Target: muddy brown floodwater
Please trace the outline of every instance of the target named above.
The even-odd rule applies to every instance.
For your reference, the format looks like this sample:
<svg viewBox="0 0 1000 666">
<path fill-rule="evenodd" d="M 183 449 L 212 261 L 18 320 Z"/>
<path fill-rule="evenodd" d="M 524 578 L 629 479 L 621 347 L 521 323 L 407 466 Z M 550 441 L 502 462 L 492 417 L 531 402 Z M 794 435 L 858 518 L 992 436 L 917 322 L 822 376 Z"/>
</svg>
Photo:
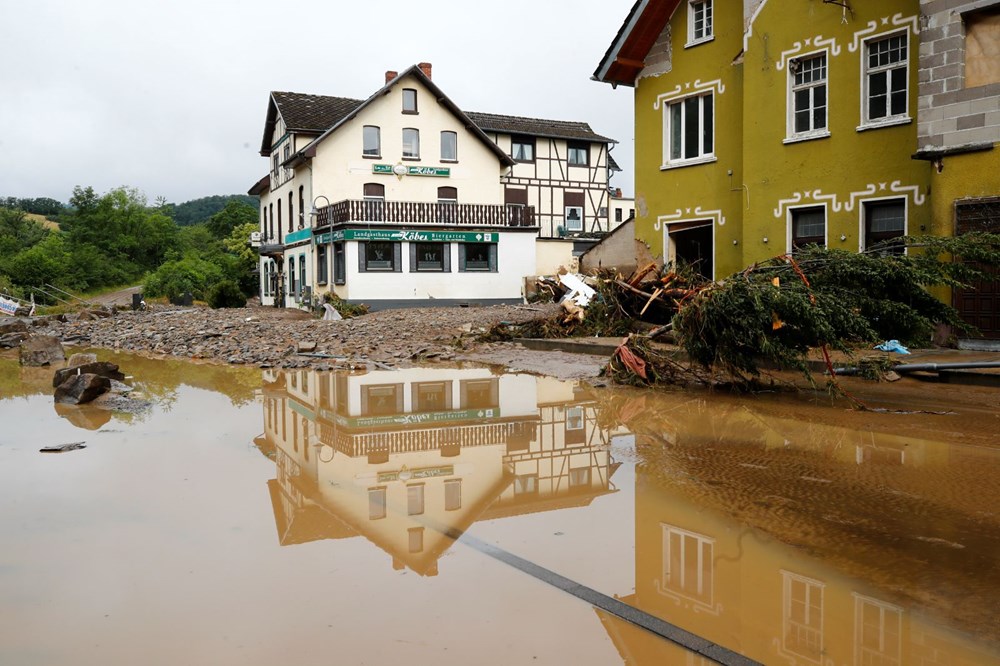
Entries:
<svg viewBox="0 0 1000 666">
<path fill-rule="evenodd" d="M 343 374 L 222 367 L 97 351 L 101 359 L 119 363 L 148 407 L 131 414 L 53 405 L 50 369 L 21 369 L 10 355 L 0 357 L 0 661 L 10 665 L 206 664 L 708 664 L 707 660 L 568 592 L 585 590 L 587 598 L 648 622 L 664 621 L 759 663 L 821 665 L 996 664 L 1000 659 L 1000 448 L 996 390 L 972 388 L 939 395 L 915 392 L 899 402 L 948 415 L 857 413 L 812 395 L 768 395 L 752 397 L 589 387 L 586 383 L 458 365 Z M 41 446 L 84 441 L 87 448 L 61 454 L 39 454 Z"/>
</svg>

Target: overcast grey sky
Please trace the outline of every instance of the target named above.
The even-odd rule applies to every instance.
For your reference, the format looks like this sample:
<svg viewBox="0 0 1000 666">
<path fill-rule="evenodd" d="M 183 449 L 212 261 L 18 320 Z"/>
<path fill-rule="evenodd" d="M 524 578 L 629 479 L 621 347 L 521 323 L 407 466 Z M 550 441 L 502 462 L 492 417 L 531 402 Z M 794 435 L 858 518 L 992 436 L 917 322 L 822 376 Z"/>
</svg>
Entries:
<svg viewBox="0 0 1000 666">
<path fill-rule="evenodd" d="M 374 0 L 367 2 L 228 0 L 23 0 L 0 1 L 0 196 L 48 197 L 67 202 L 75 185 L 93 186 L 100 194 L 123 184 L 177 203 L 204 196 L 246 192 L 269 168 L 259 152 L 269 90 L 279 90 L 365 99 L 383 84 L 386 69 L 401 70 L 422 60 L 434 63 L 434 81 L 464 110 L 589 122 L 595 131 L 620 141 L 613 154 L 624 169 L 611 183 L 633 194 L 633 92 L 589 80 L 634 0 L 508 0 L 498 3 L 451 0 Z"/>
</svg>

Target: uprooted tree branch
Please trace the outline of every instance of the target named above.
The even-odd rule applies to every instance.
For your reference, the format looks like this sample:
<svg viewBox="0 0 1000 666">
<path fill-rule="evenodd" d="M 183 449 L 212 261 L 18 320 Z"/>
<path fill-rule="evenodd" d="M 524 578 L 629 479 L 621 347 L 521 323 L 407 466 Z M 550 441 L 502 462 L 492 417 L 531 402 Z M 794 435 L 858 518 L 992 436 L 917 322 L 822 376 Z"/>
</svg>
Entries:
<svg viewBox="0 0 1000 666">
<path fill-rule="evenodd" d="M 759 383 L 762 367 L 799 370 L 811 380 L 807 359 L 811 349 L 835 349 L 849 354 L 856 348 L 891 339 L 927 346 L 937 325 L 945 324 L 962 333 L 974 333 L 953 308 L 928 291 L 933 288 L 965 288 L 971 280 L 991 275 L 1000 264 L 1000 234 L 972 233 L 957 237 L 909 237 L 858 253 L 812 246 L 753 265 L 716 283 L 684 271 L 660 273 L 647 267 L 627 280 L 605 273 L 589 280 L 598 294 L 582 313 L 572 309 L 557 320 L 539 320 L 520 330 L 500 327 L 490 332 L 494 339 L 506 337 L 564 337 L 572 335 L 630 335 L 609 365 L 615 380 L 626 383 L 727 384 L 748 389 Z M 662 324 L 655 333 L 669 329 L 684 358 L 649 343 L 649 335 L 634 335 L 642 318 Z"/>
</svg>

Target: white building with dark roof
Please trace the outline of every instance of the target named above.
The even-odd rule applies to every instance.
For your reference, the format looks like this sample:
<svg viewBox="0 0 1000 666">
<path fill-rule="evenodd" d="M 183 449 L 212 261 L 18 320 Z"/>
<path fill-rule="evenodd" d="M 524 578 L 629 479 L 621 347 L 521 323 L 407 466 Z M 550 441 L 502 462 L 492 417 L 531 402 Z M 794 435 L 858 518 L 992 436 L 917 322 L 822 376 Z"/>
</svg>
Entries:
<svg viewBox="0 0 1000 666">
<path fill-rule="evenodd" d="M 384 86 L 366 100 L 279 92 L 270 95 L 260 153 L 269 159 L 270 172 L 249 190 L 261 200 L 261 299 L 264 304 L 292 307 L 314 305 L 327 291 L 351 302 L 363 302 L 375 308 L 421 305 L 520 303 L 524 277 L 539 273 L 535 245 L 536 238 L 564 238 L 610 231 L 614 226 L 609 176 L 617 168 L 609 154 L 615 142 L 594 132 L 588 124 L 464 112 L 433 82 L 431 65 L 423 62 L 401 73 L 387 71 Z"/>
</svg>

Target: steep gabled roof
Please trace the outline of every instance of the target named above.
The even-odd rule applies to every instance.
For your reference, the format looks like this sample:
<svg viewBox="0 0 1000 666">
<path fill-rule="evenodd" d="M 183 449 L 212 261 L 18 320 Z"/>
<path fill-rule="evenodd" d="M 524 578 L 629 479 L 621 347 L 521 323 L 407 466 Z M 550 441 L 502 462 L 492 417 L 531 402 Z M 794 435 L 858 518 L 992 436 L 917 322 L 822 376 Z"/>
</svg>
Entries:
<svg viewBox="0 0 1000 666">
<path fill-rule="evenodd" d="M 248 191 L 247 194 L 251 196 L 258 196 L 269 189 L 270 175 L 268 174 L 259 179 Z"/>
<path fill-rule="evenodd" d="M 315 157 L 317 145 L 347 122 L 348 122 L 406 78 L 412 76 L 422 83 L 433 95 L 438 102 L 444 106 L 497 157 L 503 166 L 513 166 L 515 162 L 505 153 L 441 90 L 424 72 L 418 65 L 414 65 L 391 80 L 367 99 L 340 118 L 307 146 L 286 161 L 286 166 L 294 166 L 306 158 Z"/>
<path fill-rule="evenodd" d="M 279 114 L 289 132 L 319 135 L 340 121 L 364 102 L 355 99 L 288 92 L 272 91 L 270 97 L 261 150 L 261 155 L 267 155 L 270 151 L 274 128 Z"/>
<path fill-rule="evenodd" d="M 632 8 L 593 76 L 594 80 L 609 83 L 613 86 L 621 85 L 634 86 L 637 77 L 645 66 L 645 58 L 680 4 L 680 0 L 638 0 Z"/>
<path fill-rule="evenodd" d="M 468 116 L 482 131 L 509 134 L 521 134 L 549 138 L 592 141 L 606 143 L 618 143 L 615 140 L 596 134 L 588 124 L 584 122 L 548 120 L 477 112 L 468 112 Z"/>
</svg>

